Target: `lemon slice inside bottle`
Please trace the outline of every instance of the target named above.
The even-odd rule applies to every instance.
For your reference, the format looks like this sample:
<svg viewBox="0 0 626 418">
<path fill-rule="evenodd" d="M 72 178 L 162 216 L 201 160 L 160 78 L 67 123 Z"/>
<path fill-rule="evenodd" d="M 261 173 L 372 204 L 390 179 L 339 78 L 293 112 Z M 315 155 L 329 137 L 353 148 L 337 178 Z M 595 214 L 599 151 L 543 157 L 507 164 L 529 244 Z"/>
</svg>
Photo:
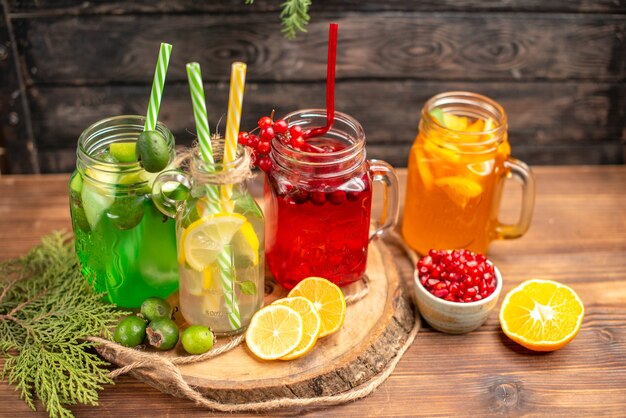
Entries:
<svg viewBox="0 0 626 418">
<path fill-rule="evenodd" d="M 249 221 L 246 221 L 234 235 L 232 242 L 234 254 L 236 254 L 236 265 L 242 264 L 256 266 L 259 264 L 259 249 L 260 243 L 252 225 Z"/>
<path fill-rule="evenodd" d="M 228 244 L 230 244 L 234 236 L 248 220 L 242 215 L 234 213 L 218 213 L 200 219 L 193 223 L 184 231 L 183 244 L 185 258 L 189 266 L 194 270 L 203 272 L 208 267 L 215 262 L 218 255 L 224 248 Z"/>
<path fill-rule="evenodd" d="M 441 188 L 454 203 L 464 209 L 472 200 L 476 198 L 482 193 L 482 189 L 481 185 L 472 180 L 463 177 L 454 176 L 450 177 L 446 177 L 435 180 L 435 185 Z"/>
</svg>

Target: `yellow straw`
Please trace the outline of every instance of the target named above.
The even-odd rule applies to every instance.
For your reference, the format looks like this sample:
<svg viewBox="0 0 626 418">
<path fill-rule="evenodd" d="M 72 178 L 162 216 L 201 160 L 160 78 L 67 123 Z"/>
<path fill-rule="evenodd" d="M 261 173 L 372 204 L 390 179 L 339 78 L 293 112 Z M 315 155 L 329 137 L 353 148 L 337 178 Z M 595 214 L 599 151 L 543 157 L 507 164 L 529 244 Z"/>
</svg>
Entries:
<svg viewBox="0 0 626 418">
<path fill-rule="evenodd" d="M 231 73 L 229 97 L 224 150 L 223 163 L 226 164 L 233 162 L 236 156 L 237 142 L 240 124 L 244 91 L 246 72 L 246 64 L 241 62 L 233 62 L 231 69 Z M 224 185 L 221 189 L 221 195 L 224 206 L 227 211 L 232 211 L 232 185 Z"/>
</svg>

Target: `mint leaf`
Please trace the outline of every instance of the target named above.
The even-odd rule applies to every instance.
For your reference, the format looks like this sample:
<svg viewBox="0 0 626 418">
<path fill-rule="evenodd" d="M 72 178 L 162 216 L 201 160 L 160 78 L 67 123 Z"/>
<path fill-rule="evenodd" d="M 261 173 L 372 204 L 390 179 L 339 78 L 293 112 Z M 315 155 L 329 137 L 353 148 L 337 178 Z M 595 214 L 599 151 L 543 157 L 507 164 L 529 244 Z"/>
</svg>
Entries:
<svg viewBox="0 0 626 418">
<path fill-rule="evenodd" d="M 242 293 L 246 294 L 247 295 L 256 295 L 257 293 L 257 288 L 254 282 L 250 281 L 246 281 L 239 283 L 239 285 Z"/>
</svg>

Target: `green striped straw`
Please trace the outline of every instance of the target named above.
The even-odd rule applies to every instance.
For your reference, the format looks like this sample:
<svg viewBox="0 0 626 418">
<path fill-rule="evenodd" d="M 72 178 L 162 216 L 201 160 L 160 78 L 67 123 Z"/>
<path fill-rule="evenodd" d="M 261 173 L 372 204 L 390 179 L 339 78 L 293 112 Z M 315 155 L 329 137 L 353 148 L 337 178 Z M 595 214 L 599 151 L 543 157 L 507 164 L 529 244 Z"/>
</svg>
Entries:
<svg viewBox="0 0 626 418">
<path fill-rule="evenodd" d="M 164 86 L 167 70 L 172 49 L 172 45 L 165 43 L 161 43 L 156 67 L 150 97 L 144 130 L 149 131 L 155 130 L 159 111 L 160 104 Z"/>
<path fill-rule="evenodd" d="M 200 67 L 198 63 L 193 62 L 186 65 L 193 107 L 193 109 L 201 156 L 208 165 L 209 170 L 214 171 L 214 160 L 209 127 L 204 93 Z M 226 306 L 228 311 L 228 317 L 230 326 L 234 330 L 241 328 L 241 323 L 239 307 L 233 285 L 235 281 L 231 249 L 226 247 L 217 257 L 217 262 L 220 269 L 220 281 L 224 293 Z M 220 203 L 220 195 L 218 187 L 214 185 L 207 185 L 208 204 L 208 208 L 211 213 L 217 213 L 221 211 Z"/>
</svg>

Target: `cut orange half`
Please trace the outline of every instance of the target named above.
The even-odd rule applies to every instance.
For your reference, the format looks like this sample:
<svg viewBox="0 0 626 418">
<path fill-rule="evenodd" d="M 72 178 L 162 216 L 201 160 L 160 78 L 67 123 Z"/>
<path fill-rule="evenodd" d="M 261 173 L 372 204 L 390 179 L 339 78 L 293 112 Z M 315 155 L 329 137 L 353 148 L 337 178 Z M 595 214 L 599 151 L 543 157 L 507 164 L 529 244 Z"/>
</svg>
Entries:
<svg viewBox="0 0 626 418">
<path fill-rule="evenodd" d="M 346 308 L 345 296 L 339 287 L 325 278 L 315 277 L 310 277 L 303 280 L 299 283 L 289 292 L 288 297 L 302 296 L 312 302 L 320 316 L 321 322 L 321 327 L 319 337 L 323 337 L 331 334 L 339 330 L 344 321 Z"/>
<path fill-rule="evenodd" d="M 251 352 L 258 357 L 265 360 L 275 360 L 287 355 L 295 349 L 299 344 L 303 335 L 303 324 L 302 317 L 294 310 L 286 306 L 278 305 L 269 305 L 258 311 L 252 318 L 245 337 L 246 343 Z"/>
<path fill-rule="evenodd" d="M 313 348 L 318 338 L 321 327 L 321 321 L 320 316 L 312 302 L 305 298 L 300 296 L 296 297 L 290 297 L 277 300 L 272 304 L 286 306 L 298 312 L 302 318 L 303 326 L 303 336 L 298 346 L 286 356 L 280 357 L 281 360 L 291 360 L 305 355 Z"/>
<path fill-rule="evenodd" d="M 438 179 L 435 181 L 435 185 L 442 189 L 446 194 L 454 203 L 464 209 L 469 204 L 471 200 L 479 196 L 482 192 L 482 187 L 474 181 L 467 178 L 456 176 L 451 176 Z"/>
<path fill-rule="evenodd" d="M 538 351 L 552 351 L 560 349 L 566 345 L 576 336 L 580 329 L 584 315 L 584 306 L 577 294 L 569 287 L 553 281 L 535 279 L 523 282 L 508 293 L 503 301 L 500 312 L 500 323 L 503 331 L 510 339 L 531 350 Z"/>
</svg>

